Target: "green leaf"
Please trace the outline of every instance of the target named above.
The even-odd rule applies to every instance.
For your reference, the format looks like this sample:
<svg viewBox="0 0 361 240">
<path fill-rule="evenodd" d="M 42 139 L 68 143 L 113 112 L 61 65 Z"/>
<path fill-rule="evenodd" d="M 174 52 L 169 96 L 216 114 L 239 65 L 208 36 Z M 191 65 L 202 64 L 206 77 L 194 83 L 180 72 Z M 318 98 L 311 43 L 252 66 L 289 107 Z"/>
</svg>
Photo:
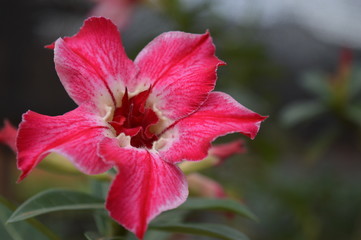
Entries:
<svg viewBox="0 0 361 240">
<path fill-rule="evenodd" d="M 299 102 L 288 105 L 282 112 L 281 115 L 281 119 L 280 119 L 283 124 L 288 127 L 291 127 L 300 123 L 311 120 L 319 115 L 323 113 L 327 110 L 324 105 L 318 102 L 312 101 L 309 101 L 305 102 Z"/>
<path fill-rule="evenodd" d="M 150 229 L 162 230 L 163 231 L 183 233 L 196 235 L 214 237 L 225 240 L 250 240 L 247 236 L 240 232 L 232 228 L 222 225 L 216 224 L 212 224 L 186 223 L 181 223 L 177 224 L 161 224 L 157 225 L 153 224 L 150 225 Z"/>
<path fill-rule="evenodd" d="M 97 231 L 101 234 L 106 235 L 112 232 L 112 221 L 109 215 L 105 209 L 101 210 L 97 210 L 93 212 L 93 216 L 97 229 Z"/>
<path fill-rule="evenodd" d="M 361 76 L 361 70 L 360 66 L 359 66 L 352 68 L 351 78 L 350 76 L 348 90 L 349 90 L 350 98 L 353 98 L 358 96 L 361 92 L 361 80 L 360 82 Z"/>
<path fill-rule="evenodd" d="M 101 236 L 97 233 L 91 232 L 87 232 L 84 234 L 87 240 L 125 240 L 125 238 L 121 237 L 107 237 Z"/>
<path fill-rule="evenodd" d="M 190 212 L 186 209 L 178 208 L 175 209 L 163 212 L 153 220 L 151 221 L 154 223 L 176 223 L 181 222 L 185 219 L 186 215 Z"/>
<path fill-rule="evenodd" d="M 85 193 L 67 190 L 47 190 L 36 195 L 32 197 L 26 201 L 20 206 L 16 210 L 11 216 L 8 220 L 8 222 L 15 222 L 19 221 L 43 214 L 51 212 L 67 210 L 85 210 L 104 209 L 104 200 Z"/>
<path fill-rule="evenodd" d="M 346 112 L 346 116 L 349 120 L 358 125 L 361 126 L 361 103 L 356 103 L 358 104 L 354 104 L 347 107 Z"/>
<path fill-rule="evenodd" d="M 127 235 L 126 240 L 138 240 L 138 238 L 131 232 L 130 231 Z M 145 233 L 148 234 L 149 230 Z M 158 240 L 160 240 L 159 238 Z"/>
<path fill-rule="evenodd" d="M 325 101 L 329 100 L 331 96 L 330 89 L 330 83 L 329 78 L 326 74 L 319 72 L 309 72 L 304 75 L 302 83 L 302 86 L 306 89 L 314 94 L 314 95 L 319 97 Z"/>
<path fill-rule="evenodd" d="M 323 129 L 322 130 L 322 131 L 317 134 L 314 135 L 307 145 L 309 146 L 305 153 L 305 158 L 308 163 L 313 163 L 321 159 L 322 159 L 322 155 L 324 155 L 330 147 L 335 140 L 336 140 L 340 133 L 340 128 L 336 126 L 329 126 Z"/>
<path fill-rule="evenodd" d="M 156 225 L 165 223 L 170 224 L 176 224 L 181 223 L 189 212 L 189 210 L 181 209 L 177 208 L 172 210 L 163 212 L 153 220 L 152 219 L 152 223 Z M 149 230 L 146 232 L 145 239 L 148 240 L 163 240 L 170 239 L 171 234 L 173 233 L 162 231 L 153 230 Z M 128 236 L 127 240 L 137 240 L 133 233 L 129 233 Z"/>
<path fill-rule="evenodd" d="M 106 235 L 110 233 L 112 228 L 112 222 L 109 217 L 109 215 L 105 209 L 101 209 L 103 210 L 98 210 L 93 212 L 95 222 L 97 227 L 97 231 L 102 235 Z M 101 198 L 105 199 L 109 188 L 109 183 L 102 181 L 92 179 L 90 183 L 91 183 L 91 191 L 92 195 L 97 196 L 101 196 Z"/>
<path fill-rule="evenodd" d="M 179 207 L 179 209 L 196 210 L 219 210 L 224 211 L 231 212 L 236 214 L 250 219 L 258 222 L 258 218 L 244 205 L 234 200 L 228 199 L 218 199 L 196 198 L 189 198 L 184 204 Z"/>
<path fill-rule="evenodd" d="M 147 240 L 170 240 L 173 233 L 171 232 L 167 232 L 165 231 L 148 229 L 146 233 L 145 234 L 144 239 Z M 129 232 L 125 240 L 140 240 L 133 234 L 135 233 Z"/>
<path fill-rule="evenodd" d="M 20 240 L 28 240 L 31 235 L 31 239 L 42 240 L 59 240 L 61 239 L 57 236 L 46 227 L 39 222 L 33 219 L 27 221 L 15 223 L 6 223 L 6 221 L 12 213 L 15 207 L 7 201 L 0 196 L 0 239 L 9 240 L 7 239 Z"/>
</svg>

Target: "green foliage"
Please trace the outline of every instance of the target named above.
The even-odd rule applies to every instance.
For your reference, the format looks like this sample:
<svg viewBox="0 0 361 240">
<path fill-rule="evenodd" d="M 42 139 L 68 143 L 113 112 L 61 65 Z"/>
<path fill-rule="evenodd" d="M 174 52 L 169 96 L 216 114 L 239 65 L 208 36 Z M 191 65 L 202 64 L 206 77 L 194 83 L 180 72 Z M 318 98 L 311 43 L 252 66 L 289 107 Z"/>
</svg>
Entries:
<svg viewBox="0 0 361 240">
<path fill-rule="evenodd" d="M 329 150 L 331 146 L 347 134 L 349 141 L 359 135 L 361 131 L 361 106 L 360 102 L 361 92 L 361 70 L 360 66 L 351 66 L 351 62 L 346 64 L 341 61 L 339 68 L 333 75 L 315 71 L 304 74 L 302 85 L 305 90 L 313 95 L 313 99 L 294 102 L 286 106 L 281 112 L 280 119 L 282 124 L 286 127 L 307 126 L 314 129 L 311 136 L 307 139 L 308 150 L 304 151 L 306 159 L 314 161 L 319 158 Z"/>
<path fill-rule="evenodd" d="M 315 71 L 317 72 L 309 72 L 304 75 L 303 80 L 301 83 L 302 87 L 311 93 L 316 97 L 322 99 L 323 102 L 328 102 L 331 98 L 331 91 L 330 93 L 331 88 L 330 84 L 328 81 L 329 76 L 328 76 L 324 73 Z"/>
<path fill-rule="evenodd" d="M 183 233 L 205 236 L 215 237 L 220 239 L 229 240 L 248 240 L 249 238 L 242 233 L 229 227 L 223 225 L 215 224 L 193 223 L 182 223 L 180 224 L 151 224 L 149 229 L 155 229 L 165 231 Z"/>
<path fill-rule="evenodd" d="M 15 211 L 8 220 L 8 222 L 15 222 L 27 219 L 32 217 L 51 212 L 68 210 L 103 209 L 104 200 L 91 196 L 91 195 L 80 192 L 65 190 L 49 190 L 40 193 L 30 198 L 19 207 Z"/>
<path fill-rule="evenodd" d="M 348 87 L 349 95 L 351 99 L 355 99 L 360 100 L 361 94 L 361 66 L 357 65 L 356 66 L 352 68 L 351 76 L 350 77 Z"/>
<path fill-rule="evenodd" d="M 306 121 L 312 120 L 319 115 L 325 113 L 326 109 L 327 110 L 323 104 L 319 102 L 315 101 L 302 101 L 304 102 L 299 102 L 293 103 L 289 105 L 283 110 L 283 114 L 281 116 L 281 121 L 285 126 L 290 127 L 291 127 Z"/>
<path fill-rule="evenodd" d="M 109 240 L 121 239 L 123 238 L 113 237 L 119 234 L 123 235 L 125 232 L 104 213 L 104 200 L 82 192 L 66 190 L 47 190 L 36 195 L 29 199 L 16 209 L 16 211 L 8 214 L 9 218 L 7 222 L 11 223 L 16 222 L 21 222 L 30 218 L 51 212 L 69 210 L 90 210 L 94 212 L 97 220 L 98 229 L 100 233 L 90 232 L 85 233 L 86 239 L 98 239 L 102 236 L 110 236 L 103 238 Z M 247 207 L 236 201 L 228 199 L 213 199 L 189 198 L 187 202 L 178 209 L 166 212 L 157 217 L 153 222 L 150 229 L 155 230 L 147 233 L 147 239 L 161 239 L 160 237 L 169 236 L 165 232 L 180 232 L 199 235 L 216 237 L 229 240 L 238 239 L 249 239 L 241 233 L 229 227 L 215 224 L 182 223 L 185 217 L 190 211 L 199 210 L 213 210 L 222 211 L 239 215 L 254 220 L 258 219 Z M 115 231 L 109 228 L 109 221 L 112 226 L 119 229 Z"/>
<path fill-rule="evenodd" d="M 87 240 L 125 240 L 125 238 L 121 237 L 104 237 L 96 233 L 92 232 L 87 232 L 83 235 L 85 236 Z"/>
<path fill-rule="evenodd" d="M 234 213 L 252 220 L 257 221 L 258 221 L 258 219 L 247 207 L 240 203 L 234 200 L 228 199 L 214 199 L 194 198 L 189 198 L 184 204 L 179 207 L 180 209 L 193 210 L 216 210 Z"/>
<path fill-rule="evenodd" d="M 13 239 L 14 240 L 28 240 L 30 235 L 32 239 L 41 240 L 59 240 L 61 239 L 57 236 L 46 227 L 37 221 L 33 219 L 31 220 L 14 223 L 8 223 L 7 220 L 13 212 L 14 206 L 4 199 L 5 198 L 0 197 L 0 239 L 9 240 Z"/>
</svg>

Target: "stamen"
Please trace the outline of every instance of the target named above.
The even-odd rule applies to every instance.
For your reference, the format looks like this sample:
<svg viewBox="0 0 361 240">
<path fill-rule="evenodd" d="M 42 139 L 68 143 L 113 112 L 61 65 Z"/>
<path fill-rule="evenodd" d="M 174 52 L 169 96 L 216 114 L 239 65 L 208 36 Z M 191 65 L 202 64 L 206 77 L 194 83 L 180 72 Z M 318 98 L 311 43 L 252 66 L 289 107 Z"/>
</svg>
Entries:
<svg viewBox="0 0 361 240">
<path fill-rule="evenodd" d="M 113 127 L 116 132 L 117 136 L 122 133 L 131 138 L 130 143 L 133 147 L 142 148 L 152 148 L 153 142 L 157 141 L 158 137 L 150 130 L 152 126 L 156 124 L 159 120 L 158 115 L 150 108 L 146 108 L 146 102 L 150 93 L 151 88 L 136 95 L 130 98 L 129 97 L 127 87 L 123 96 L 122 103 L 121 107 L 115 109 L 113 119 L 108 123 Z"/>
</svg>

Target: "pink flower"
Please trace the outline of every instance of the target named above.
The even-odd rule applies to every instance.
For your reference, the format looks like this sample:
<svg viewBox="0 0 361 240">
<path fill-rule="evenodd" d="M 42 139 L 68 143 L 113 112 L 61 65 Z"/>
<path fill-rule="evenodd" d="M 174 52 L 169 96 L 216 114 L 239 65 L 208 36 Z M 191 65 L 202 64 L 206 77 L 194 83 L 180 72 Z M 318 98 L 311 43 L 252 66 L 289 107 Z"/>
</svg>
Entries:
<svg viewBox="0 0 361 240">
<path fill-rule="evenodd" d="M 83 173 L 96 174 L 106 171 L 115 165 L 119 172 L 112 183 L 106 202 L 106 207 L 114 219 L 142 239 L 150 221 L 163 211 L 177 207 L 186 200 L 188 193 L 185 177 L 176 164 L 184 160 L 198 161 L 206 157 L 212 141 L 219 136 L 234 132 L 239 132 L 253 138 L 257 135 L 261 121 L 266 118 L 245 108 L 225 93 L 211 92 L 215 86 L 217 66 L 224 64 L 214 56 L 215 48 L 208 32 L 204 34 L 192 34 L 180 32 L 167 32 L 156 38 L 143 49 L 133 62 L 126 55 L 116 26 L 110 21 L 104 18 L 88 18 L 78 34 L 72 37 L 60 38 L 48 48 L 54 48 L 54 58 L 56 70 L 63 85 L 70 96 L 80 107 L 61 116 L 50 117 L 30 111 L 24 114 L 17 139 L 18 155 L 18 167 L 22 172 L 20 180 L 26 177 L 35 166 L 50 152 L 56 152 L 68 157 Z"/>
<path fill-rule="evenodd" d="M 225 192 L 223 187 L 219 183 L 212 179 L 198 173 L 192 173 L 188 175 L 187 176 L 187 180 L 189 184 L 189 189 L 192 194 L 192 192 L 199 196 L 213 198 L 223 198 L 227 196 Z"/>
<path fill-rule="evenodd" d="M 15 153 L 16 151 L 16 140 L 17 130 L 14 126 L 13 127 L 9 121 L 5 120 L 4 122 L 4 126 L 1 130 L 0 128 L 0 143 L 2 143 L 9 146 Z"/>
<path fill-rule="evenodd" d="M 121 29 L 125 27 L 128 23 L 129 19 L 133 12 L 136 5 L 141 0 L 97 0 L 97 4 L 92 10 L 89 15 L 92 16 L 102 16 L 108 18 L 114 23 Z"/>
<path fill-rule="evenodd" d="M 210 178 L 196 172 L 198 171 L 221 164 L 233 155 L 246 152 L 246 149 L 242 140 L 236 140 L 228 143 L 214 145 L 209 149 L 207 158 L 206 158 L 201 162 L 196 161 L 190 162 L 191 161 L 183 162 L 178 165 L 185 174 L 187 174 L 186 177 L 188 184 L 190 192 L 198 196 L 216 198 L 221 198 L 228 197 L 224 189 L 221 184 Z"/>
<path fill-rule="evenodd" d="M 225 160 L 233 155 L 239 153 L 237 154 L 245 153 L 246 151 L 246 149 L 242 140 L 237 140 L 229 143 L 214 145 L 209 149 L 209 154 L 215 156 L 219 159 L 218 164 L 220 164 L 224 162 Z"/>
<path fill-rule="evenodd" d="M 212 145 L 208 151 L 208 156 L 200 162 L 198 161 L 185 161 L 179 164 L 178 165 L 185 174 L 186 174 L 202 170 L 211 167 L 222 164 L 228 158 L 238 153 L 245 153 L 246 149 L 242 140 L 239 139 L 228 143 Z"/>
</svg>

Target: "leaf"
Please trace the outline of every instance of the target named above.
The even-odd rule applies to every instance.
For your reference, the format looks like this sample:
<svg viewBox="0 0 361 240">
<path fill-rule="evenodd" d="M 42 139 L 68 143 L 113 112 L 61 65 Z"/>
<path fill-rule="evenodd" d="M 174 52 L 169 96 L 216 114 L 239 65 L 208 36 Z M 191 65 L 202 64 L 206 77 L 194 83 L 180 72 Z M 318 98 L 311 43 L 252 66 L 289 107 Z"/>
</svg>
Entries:
<svg viewBox="0 0 361 240">
<path fill-rule="evenodd" d="M 138 240 L 138 238 L 131 232 L 130 231 L 127 235 L 126 240 Z M 148 234 L 149 230 L 145 233 Z M 159 238 L 158 240 L 160 240 Z"/>
<path fill-rule="evenodd" d="M 107 237 L 101 236 L 97 233 L 91 232 L 87 232 L 84 234 L 87 240 L 125 240 L 125 238 L 121 237 Z"/>
<path fill-rule="evenodd" d="M 314 135 L 312 139 L 309 141 L 307 145 L 309 146 L 305 153 L 305 158 L 308 163 L 314 163 L 318 160 L 322 159 L 322 155 L 324 155 L 330 147 L 335 140 L 336 140 L 340 133 L 340 129 L 338 127 L 332 126 L 328 126 L 316 135 Z"/>
<path fill-rule="evenodd" d="M 93 212 L 94 219 L 97 227 L 97 231 L 102 235 L 106 235 L 110 233 L 112 228 L 112 221 L 111 221 L 107 212 L 105 209 L 101 209 L 103 210 L 98 210 Z M 91 181 L 91 191 L 92 195 L 96 196 L 100 196 L 104 199 L 105 199 L 108 191 L 109 185 L 108 183 L 101 181 L 93 179 Z"/>
<path fill-rule="evenodd" d="M 153 220 L 151 221 L 154 223 L 176 223 L 181 222 L 185 219 L 186 215 L 190 212 L 186 209 L 183 209 L 179 207 L 178 208 L 171 210 L 163 212 Z"/>
<path fill-rule="evenodd" d="M 219 210 L 224 211 L 231 212 L 255 221 L 258 221 L 258 218 L 244 205 L 234 200 L 228 199 L 218 199 L 196 198 L 189 198 L 184 204 L 179 207 L 179 209 L 196 210 Z"/>
<path fill-rule="evenodd" d="M 34 219 L 22 222 L 14 223 L 6 223 L 6 221 L 12 213 L 15 208 L 11 204 L 1 197 L 0 198 L 0 239 L 27 240 L 29 239 L 29 236 L 31 236 L 31 239 L 42 240 L 59 240 L 61 239 L 57 236 L 46 227 L 39 222 Z"/>
<path fill-rule="evenodd" d="M 97 231 L 101 234 L 106 235 L 112 232 L 112 221 L 109 217 L 109 215 L 105 209 L 103 210 L 97 210 L 93 212 L 93 217 L 96 225 Z"/>
<path fill-rule="evenodd" d="M 351 121 L 359 126 L 361 126 L 361 103 L 359 103 L 351 105 L 346 108 L 346 117 Z"/>
<path fill-rule="evenodd" d="M 6 204 L 4 199 L 0 199 L 0 239 L 9 239 L 13 238 L 9 235 L 12 231 L 11 227 L 5 225 L 6 223 L 6 219 L 10 216 L 12 212 Z M 4 201 L 1 201 L 2 200 Z"/>
<path fill-rule="evenodd" d="M 0 239 L 11 239 L 11 237 L 8 232 L 6 228 L 5 227 L 5 221 L 1 221 L 0 228 Z M 0 211 L 2 211 L 1 209 Z"/>
<path fill-rule="evenodd" d="M 357 97 L 361 92 L 361 80 L 360 82 L 361 76 L 361 69 L 359 66 L 352 68 L 351 76 L 349 80 L 349 84 L 348 88 L 350 97 L 351 98 Z"/>
<path fill-rule="evenodd" d="M 26 201 L 20 206 L 16 210 L 11 216 L 8 220 L 8 222 L 15 222 L 27 219 L 32 217 L 51 212 L 67 210 L 85 210 L 104 209 L 104 200 L 95 197 L 91 195 L 85 193 L 67 190 L 47 190 L 36 195 L 32 197 Z"/>
<path fill-rule="evenodd" d="M 162 213 L 153 220 L 152 219 L 152 223 L 156 225 L 166 223 L 176 224 L 181 223 L 189 212 L 189 210 L 176 208 L 172 210 L 166 211 Z M 173 233 L 163 231 L 153 230 L 149 230 L 146 232 L 145 239 L 148 240 L 163 240 L 170 239 L 171 234 Z M 137 239 L 133 233 L 129 232 L 128 237 L 127 235 L 127 240 L 137 240 Z"/>
<path fill-rule="evenodd" d="M 305 89 L 313 93 L 314 95 L 319 97 L 325 101 L 328 101 L 330 98 L 330 85 L 329 78 L 326 74 L 319 72 L 310 72 L 305 74 L 303 78 L 302 85 Z"/>
<path fill-rule="evenodd" d="M 285 126 L 290 127 L 291 127 L 300 123 L 311 120 L 317 116 L 327 111 L 324 105 L 318 102 L 312 101 L 308 101 L 306 102 L 299 102 L 288 105 L 282 112 L 281 115 L 281 121 Z"/>
<path fill-rule="evenodd" d="M 150 230 L 146 232 L 145 239 L 148 240 L 169 240 L 172 234 L 171 232 L 159 231 L 154 230 Z M 135 240 L 138 240 L 136 239 L 138 238 L 134 237 Z M 129 240 L 128 238 L 127 240 Z"/>
<path fill-rule="evenodd" d="M 223 225 L 203 223 L 204 224 L 194 223 L 180 223 L 178 224 L 161 224 L 157 225 L 153 224 L 150 225 L 150 229 L 162 230 L 163 231 L 183 233 L 197 235 L 205 236 L 214 237 L 225 240 L 250 240 L 247 236 L 240 232 L 232 228 Z"/>
</svg>

